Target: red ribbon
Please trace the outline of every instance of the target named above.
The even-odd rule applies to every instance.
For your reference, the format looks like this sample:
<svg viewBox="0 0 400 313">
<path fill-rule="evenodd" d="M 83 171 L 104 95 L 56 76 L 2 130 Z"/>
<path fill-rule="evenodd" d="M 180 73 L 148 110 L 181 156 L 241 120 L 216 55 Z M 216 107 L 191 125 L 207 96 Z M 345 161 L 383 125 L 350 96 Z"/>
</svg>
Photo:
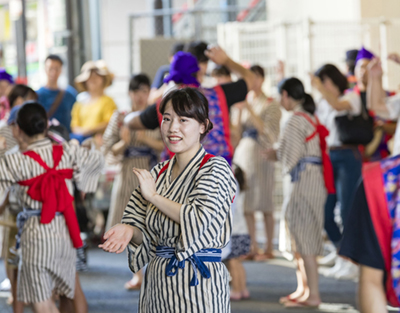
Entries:
<svg viewBox="0 0 400 313">
<path fill-rule="evenodd" d="M 72 242 L 75 248 L 83 247 L 83 243 L 80 237 L 80 231 L 79 226 L 73 205 L 74 198 L 69 192 L 65 179 L 72 179 L 73 175 L 73 169 L 56 169 L 63 155 L 63 147 L 60 145 L 53 145 L 53 168 L 49 168 L 48 166 L 36 152 L 32 151 L 26 151 L 23 154 L 33 159 L 47 171 L 45 173 L 28 180 L 17 182 L 23 186 L 29 186 L 27 194 L 34 200 L 42 202 L 41 223 L 46 224 L 50 223 L 54 218 L 57 212 L 63 213 L 69 232 Z"/>
<path fill-rule="evenodd" d="M 326 138 L 329 134 L 329 132 L 325 126 L 321 125 L 317 117 L 315 116 L 317 124 L 306 114 L 298 111 L 295 115 L 303 116 L 310 123 L 315 127 L 315 131 L 311 135 L 306 138 L 306 142 L 307 142 L 314 138 L 318 133 L 320 143 L 321 155 L 323 170 L 324 180 L 325 184 L 328 194 L 335 194 L 336 192 L 334 182 L 333 168 L 327 149 Z"/>
</svg>

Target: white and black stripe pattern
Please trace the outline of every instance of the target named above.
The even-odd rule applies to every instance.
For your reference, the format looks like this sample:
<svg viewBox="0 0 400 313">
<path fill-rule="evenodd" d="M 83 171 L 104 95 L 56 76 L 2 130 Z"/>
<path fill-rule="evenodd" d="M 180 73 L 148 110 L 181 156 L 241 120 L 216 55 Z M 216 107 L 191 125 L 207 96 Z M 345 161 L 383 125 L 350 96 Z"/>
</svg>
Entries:
<svg viewBox="0 0 400 313">
<path fill-rule="evenodd" d="M 119 172 L 114 179 L 109 212 L 106 225 L 106 230 L 118 223 L 120 223 L 127 203 L 128 203 L 133 190 L 135 190 L 139 184 L 137 177 L 132 172 L 133 167 L 150 170 L 151 169 L 150 162 L 152 157 L 148 156 L 131 158 L 124 158 L 122 155 L 117 157 L 112 156 L 110 151 L 113 145 L 120 141 L 120 126 L 125 114 L 116 111 L 111 118 L 103 137 L 103 144 L 102 151 L 106 156 L 106 160 L 112 163 L 118 162 L 120 166 Z M 143 147 L 144 145 L 136 140 L 136 131 L 131 131 L 131 139 L 130 146 L 139 147 Z M 146 131 L 146 136 L 161 140 L 160 132 L 158 129 L 153 131 Z"/>
<path fill-rule="evenodd" d="M 21 238 L 21 253 L 20 272 L 18 284 L 18 300 L 28 303 L 42 302 L 49 299 L 53 291 L 73 299 L 75 284 L 75 263 L 76 251 L 73 247 L 67 227 L 63 216 L 57 216 L 48 224 L 40 224 L 38 217 L 32 217 L 25 223 Z M 65 144 L 62 158 L 57 169 L 64 169 L 73 168 L 78 188 L 84 192 L 92 192 L 96 190 L 98 178 L 103 166 L 103 158 L 100 152 L 92 151 L 73 145 Z M 0 190 L 4 190 L 21 181 L 30 179 L 46 172 L 36 161 L 16 151 L 16 153 L 8 154 L 0 158 Z M 28 147 L 28 150 L 32 150 L 40 155 L 50 168 L 53 167 L 52 146 L 50 139 L 46 138 L 36 142 Z M 31 199 L 27 194 L 28 186 L 19 186 L 19 206 L 28 209 L 41 211 L 42 203 Z M 72 194 L 72 180 L 65 180 L 71 194 Z"/>
<path fill-rule="evenodd" d="M 98 179 L 104 164 L 102 154 L 98 151 L 90 151 L 76 145 L 71 145 L 65 142 L 63 156 L 57 168 L 58 169 L 66 169 L 70 168 L 74 169 L 74 181 L 77 183 L 78 189 L 84 192 L 93 192 L 97 190 Z M 0 189 L 5 190 L 15 183 L 36 177 L 44 173 L 46 170 L 31 158 L 20 153 L 14 153 L 0 157 Z M 27 150 L 32 150 L 39 154 L 43 160 L 50 168 L 53 167 L 52 146 L 50 139 L 46 138 L 36 142 L 28 147 Z M 36 201 L 30 198 L 27 194 L 28 186 L 21 186 L 21 192 L 23 195 L 19 200 L 20 207 L 39 210 L 42 206 L 41 202 Z M 65 180 L 70 193 L 73 195 L 72 180 Z"/>
<path fill-rule="evenodd" d="M 220 157 L 213 157 L 198 171 L 200 164 L 206 152 L 202 147 L 185 169 L 175 180 L 171 183 L 171 171 L 175 162 L 175 157 L 170 161 L 168 168 L 156 181 L 157 192 L 168 199 L 182 204 L 180 215 L 181 223 L 179 224 L 170 219 L 142 197 L 138 187 L 133 193 L 124 213 L 122 222 L 135 226 L 143 232 L 143 243 L 138 246 L 129 244 L 129 265 L 132 271 L 136 272 L 149 262 L 141 292 L 138 312 L 230 312 L 228 273 L 223 263 L 205 262 L 211 273 L 211 279 L 205 279 L 199 274 L 199 286 L 189 287 L 193 272 L 190 263 L 186 262 L 184 269 L 179 269 L 176 276 L 166 277 L 165 268 L 170 260 L 155 256 L 156 245 L 172 247 L 176 248 L 176 255 L 179 260 L 183 260 L 192 255 L 199 250 L 207 248 L 223 248 L 229 242 L 232 228 L 231 204 L 236 188 L 236 183 L 231 170 L 226 161 Z M 156 166 L 151 172 L 155 179 L 166 162 Z"/>
<path fill-rule="evenodd" d="M 244 195 L 244 212 L 251 212 L 258 211 L 267 212 L 274 212 L 273 197 L 273 193 L 275 185 L 275 166 L 274 162 L 267 161 L 262 155 L 262 151 L 267 148 L 271 148 L 274 143 L 278 140 L 280 128 L 281 111 L 278 103 L 274 101 L 270 101 L 264 93 L 249 102 L 249 104 L 255 113 L 261 118 L 264 123 L 264 132 L 259 134 L 257 140 L 250 137 L 242 138 L 235 151 L 233 163 L 238 165 L 244 172 L 246 176 L 247 189 L 243 191 Z M 253 120 L 248 110 L 243 110 L 241 122 L 243 130 L 254 128 Z"/>
<path fill-rule="evenodd" d="M 5 138 L 5 147 L 0 147 L 0 157 L 4 155 L 6 152 L 7 151 L 18 145 L 18 143 L 14 137 L 13 138 L 11 127 L 7 125 L 3 125 L 5 126 L 0 127 L 0 138 Z"/>
<path fill-rule="evenodd" d="M 285 248 L 289 251 L 293 250 L 303 255 L 320 255 L 323 251 L 323 239 L 324 207 L 327 194 L 323 177 L 322 166 L 310 164 L 306 164 L 305 170 L 301 172 L 299 180 L 291 184 L 291 191 L 288 199 L 285 200 L 284 205 L 285 219 L 289 233 L 286 242 L 290 244 Z M 307 156 L 312 156 L 321 157 L 321 153 L 319 139 L 318 135 L 306 143 L 306 138 L 316 130 L 303 116 L 293 115 L 288 122 L 284 130 L 278 151 L 278 159 L 281 161 L 284 173 L 289 173 L 298 163 L 303 158 Z M 297 108 L 296 111 L 306 112 Z M 313 120 L 315 121 L 314 117 L 310 115 Z"/>
</svg>

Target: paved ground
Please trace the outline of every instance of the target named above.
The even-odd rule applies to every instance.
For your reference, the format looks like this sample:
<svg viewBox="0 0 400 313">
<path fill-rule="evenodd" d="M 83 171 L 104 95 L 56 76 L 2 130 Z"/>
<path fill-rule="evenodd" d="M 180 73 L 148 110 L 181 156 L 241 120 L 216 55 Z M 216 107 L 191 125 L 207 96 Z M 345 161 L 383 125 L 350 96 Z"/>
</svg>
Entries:
<svg viewBox="0 0 400 313">
<path fill-rule="evenodd" d="M 96 249 L 89 252 L 89 271 L 80 275 L 83 287 L 89 303 L 89 313 L 133 313 L 137 311 L 138 292 L 128 292 L 123 289 L 123 285 L 131 276 L 127 263 L 126 254 L 116 255 L 111 255 Z M 232 313 L 277 312 L 309 312 L 306 310 L 286 310 L 277 303 L 279 297 L 292 292 L 296 286 L 295 273 L 290 262 L 278 259 L 267 263 L 246 262 L 245 266 L 248 274 L 249 289 L 252 295 L 251 300 L 232 303 Z M 355 305 L 355 294 L 356 284 L 348 281 L 339 281 L 322 277 L 320 282 L 322 297 L 324 303 L 318 312 L 344 312 L 353 313 L 358 311 L 352 309 Z M 0 293 L 0 313 L 13 312 L 6 302 L 7 293 Z M 3 264 L 0 260 L 0 282 L 5 277 Z M 25 312 L 32 312 L 26 308 Z M 308 310 L 312 313 L 316 310 Z"/>
</svg>

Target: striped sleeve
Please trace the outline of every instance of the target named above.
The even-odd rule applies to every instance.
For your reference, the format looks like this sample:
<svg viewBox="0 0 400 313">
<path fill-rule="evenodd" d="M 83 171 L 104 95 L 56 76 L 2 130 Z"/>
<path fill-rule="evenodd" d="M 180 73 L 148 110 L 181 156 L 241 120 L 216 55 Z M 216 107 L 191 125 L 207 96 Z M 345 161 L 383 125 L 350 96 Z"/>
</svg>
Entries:
<svg viewBox="0 0 400 313">
<path fill-rule="evenodd" d="M 14 137 L 13 138 L 11 127 L 7 125 L 6 125 L 0 128 L 0 156 L 2 156 L 10 149 L 11 149 L 17 145 L 18 145 L 18 143 Z"/>
<path fill-rule="evenodd" d="M 199 172 L 198 176 L 193 189 L 188 198 L 188 203 L 181 205 L 180 216 L 180 222 L 182 237 L 182 244 L 177 255 L 179 260 L 185 259 L 192 254 L 204 248 L 210 247 L 215 239 L 224 236 L 230 237 L 231 228 L 227 230 L 224 226 L 228 218 L 231 218 L 231 205 L 236 189 L 236 183 L 231 170 L 227 162 L 220 157 L 214 157 L 207 162 Z M 230 234 L 221 234 L 226 231 Z"/>
<path fill-rule="evenodd" d="M 16 165 L 9 161 L 13 160 L 11 158 L 7 158 L 3 156 L 4 157 L 0 157 L 0 174 L 1 172 L 0 179 L 0 191 L 4 191 L 14 184 L 18 181 L 18 178 L 13 170 L 14 168 L 15 170 Z"/>
<path fill-rule="evenodd" d="M 278 104 L 274 102 L 267 106 L 260 116 L 264 123 L 264 133 L 260 137 L 260 143 L 265 147 L 269 147 L 278 140 L 279 136 L 280 126 L 281 113 L 280 108 Z"/>
<path fill-rule="evenodd" d="M 289 173 L 298 163 L 300 159 L 304 156 L 305 150 L 305 137 L 306 139 L 305 131 L 304 122 L 309 123 L 302 117 L 297 115 L 293 115 L 287 123 L 284 129 L 283 133 L 277 153 L 278 160 L 282 163 L 284 173 Z"/>
<path fill-rule="evenodd" d="M 156 245 L 152 239 L 146 225 L 146 217 L 148 201 L 141 195 L 140 187 L 137 187 L 133 192 L 123 214 L 122 223 L 136 227 L 142 232 L 143 240 L 141 244 L 137 245 L 131 241 L 128 245 L 128 252 L 129 266 L 132 272 L 136 273 L 154 258 L 156 250 Z M 151 172 L 151 173 L 155 179 L 165 162 L 156 165 Z"/>
<path fill-rule="evenodd" d="M 115 111 L 111 118 L 109 123 L 103 135 L 103 142 L 102 151 L 104 155 L 108 153 L 111 149 L 113 145 L 117 143 L 120 139 L 119 132 L 119 122 L 122 115 L 119 111 Z"/>
<path fill-rule="evenodd" d="M 98 181 L 101 173 L 104 166 L 104 159 L 102 153 L 99 151 L 93 150 L 89 150 L 85 148 L 79 146 L 66 144 L 70 153 L 72 160 L 74 171 L 74 179 L 77 183 L 77 187 L 80 191 L 88 193 L 96 191 L 98 186 Z"/>
</svg>

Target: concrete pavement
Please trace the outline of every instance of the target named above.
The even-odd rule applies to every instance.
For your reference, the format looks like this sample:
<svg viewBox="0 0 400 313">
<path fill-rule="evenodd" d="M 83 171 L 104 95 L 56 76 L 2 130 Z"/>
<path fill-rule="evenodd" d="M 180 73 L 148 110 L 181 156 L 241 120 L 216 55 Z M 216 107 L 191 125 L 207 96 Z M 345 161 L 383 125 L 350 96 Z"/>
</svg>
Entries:
<svg viewBox="0 0 400 313">
<path fill-rule="evenodd" d="M 291 263 L 282 259 L 278 259 L 267 262 L 246 262 L 245 267 L 248 274 L 248 284 L 251 295 L 251 300 L 232 303 L 232 313 L 281 312 L 332 312 L 336 313 L 344 312 L 351 313 L 358 312 L 353 308 L 355 305 L 356 283 L 348 281 L 339 281 L 321 276 L 320 285 L 322 298 L 324 302 L 319 310 L 306 310 L 284 309 L 278 303 L 279 297 L 286 295 L 293 291 L 296 286 L 295 271 Z M 97 249 L 91 249 L 89 253 L 89 271 L 80 274 L 81 282 L 89 304 L 89 313 L 136 313 L 139 291 L 128 292 L 123 287 L 124 283 L 131 278 L 131 274 L 128 268 L 126 254 L 114 255 L 106 253 Z M 0 313 L 13 312 L 6 302 L 7 293 L 0 293 Z M 5 278 L 3 262 L 0 260 L 0 282 Z M 27 308 L 25 312 L 33 312 Z"/>
</svg>

